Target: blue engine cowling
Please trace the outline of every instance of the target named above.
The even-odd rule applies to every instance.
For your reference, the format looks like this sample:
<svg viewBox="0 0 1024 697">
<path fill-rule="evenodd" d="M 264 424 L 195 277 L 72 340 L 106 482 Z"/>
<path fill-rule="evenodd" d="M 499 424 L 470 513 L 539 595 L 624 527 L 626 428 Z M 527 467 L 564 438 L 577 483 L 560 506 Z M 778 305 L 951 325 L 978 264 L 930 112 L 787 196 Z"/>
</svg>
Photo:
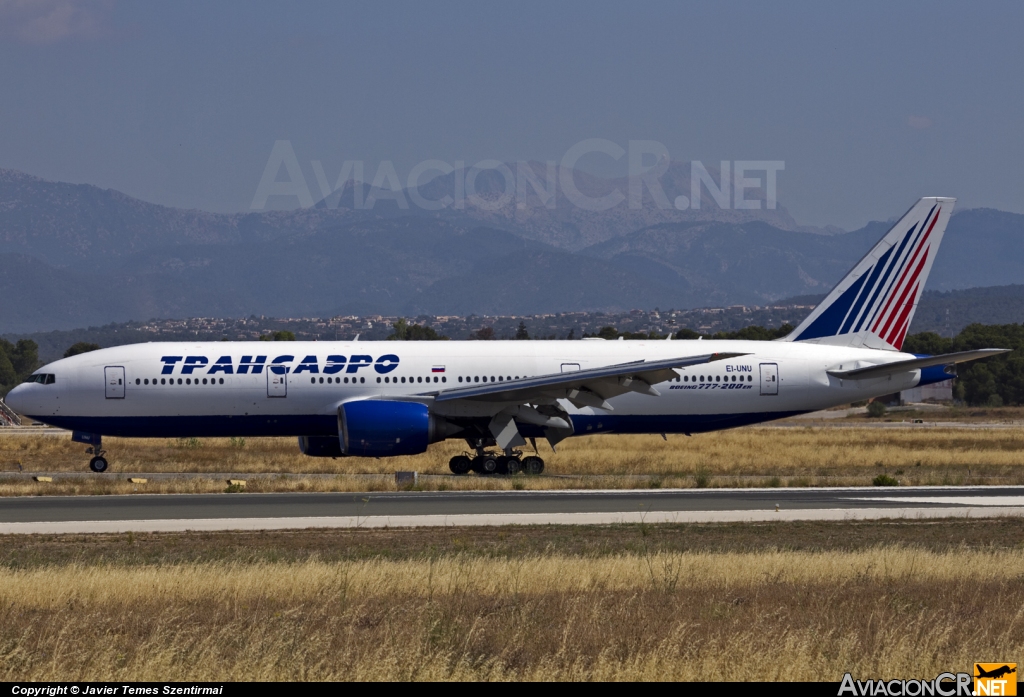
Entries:
<svg viewBox="0 0 1024 697">
<path fill-rule="evenodd" d="M 442 419 L 432 416 L 427 406 L 422 403 L 379 400 L 363 400 L 343 404 L 339 409 L 340 449 L 346 455 L 369 457 L 381 457 L 416 454 L 425 452 L 429 443 L 444 439 L 454 428 Z"/>
<path fill-rule="evenodd" d="M 338 436 L 303 436 L 299 438 L 299 448 L 304 455 L 315 457 L 339 457 L 348 456 L 381 457 L 418 454 L 426 451 L 428 444 L 444 439 L 462 430 L 460 427 L 430 413 L 427 406 L 421 403 L 380 400 L 364 400 L 343 404 L 338 411 Z"/>
</svg>

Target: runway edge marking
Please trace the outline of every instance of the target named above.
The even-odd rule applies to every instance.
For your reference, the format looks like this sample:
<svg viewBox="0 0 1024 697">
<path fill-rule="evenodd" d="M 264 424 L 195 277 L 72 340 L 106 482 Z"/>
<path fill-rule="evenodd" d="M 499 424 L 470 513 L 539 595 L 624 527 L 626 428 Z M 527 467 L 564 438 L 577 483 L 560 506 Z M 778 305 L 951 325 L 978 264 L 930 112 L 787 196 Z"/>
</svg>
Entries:
<svg viewBox="0 0 1024 697">
<path fill-rule="evenodd" d="M 831 521 L 891 519 L 914 520 L 942 518 L 980 518 L 1010 516 L 1024 516 L 1024 507 L 985 507 L 918 508 L 815 509 L 746 511 L 698 511 L 535 514 L 477 514 L 254 518 L 81 521 L 0 523 L 0 534 L 86 534 L 134 532 L 237 531 L 350 528 L 461 527 L 523 525 L 585 525 L 796 521 Z"/>
</svg>

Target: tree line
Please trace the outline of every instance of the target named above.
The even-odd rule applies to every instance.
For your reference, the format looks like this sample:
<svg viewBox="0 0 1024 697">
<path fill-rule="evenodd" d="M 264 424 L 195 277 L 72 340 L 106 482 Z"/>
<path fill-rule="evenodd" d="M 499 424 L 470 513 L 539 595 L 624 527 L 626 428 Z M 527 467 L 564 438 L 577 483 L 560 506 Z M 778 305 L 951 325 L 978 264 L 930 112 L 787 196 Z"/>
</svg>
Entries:
<svg viewBox="0 0 1024 697">
<path fill-rule="evenodd" d="M 26 339 L 18 340 L 15 345 L 4 339 L 0 339 L 0 391 L 5 395 L 16 385 L 21 382 L 39 366 L 38 347 L 34 341 Z"/>
<path fill-rule="evenodd" d="M 953 338 L 942 337 L 933 332 L 919 333 L 908 337 L 903 347 L 904 352 L 933 355 L 986 348 L 1000 348 L 1013 349 L 1010 353 L 959 365 L 957 378 L 954 383 L 954 397 L 972 406 L 1024 405 L 1024 324 L 989 325 L 970 324 Z"/>
</svg>

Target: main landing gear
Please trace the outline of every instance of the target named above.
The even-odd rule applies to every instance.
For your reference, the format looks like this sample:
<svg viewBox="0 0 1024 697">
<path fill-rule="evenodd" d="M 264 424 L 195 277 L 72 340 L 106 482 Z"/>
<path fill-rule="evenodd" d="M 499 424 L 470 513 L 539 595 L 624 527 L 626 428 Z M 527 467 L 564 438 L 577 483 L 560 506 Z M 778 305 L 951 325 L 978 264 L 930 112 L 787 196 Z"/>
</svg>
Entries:
<svg viewBox="0 0 1024 697">
<path fill-rule="evenodd" d="M 520 452 L 514 450 L 510 455 L 487 453 L 482 451 L 472 458 L 465 454 L 452 457 L 449 463 L 450 470 L 455 474 L 460 475 L 467 474 L 471 470 L 482 475 L 491 475 L 495 474 L 514 475 L 520 473 L 539 475 L 544 471 L 544 460 L 537 456 L 528 456 L 524 458 Z"/>
</svg>

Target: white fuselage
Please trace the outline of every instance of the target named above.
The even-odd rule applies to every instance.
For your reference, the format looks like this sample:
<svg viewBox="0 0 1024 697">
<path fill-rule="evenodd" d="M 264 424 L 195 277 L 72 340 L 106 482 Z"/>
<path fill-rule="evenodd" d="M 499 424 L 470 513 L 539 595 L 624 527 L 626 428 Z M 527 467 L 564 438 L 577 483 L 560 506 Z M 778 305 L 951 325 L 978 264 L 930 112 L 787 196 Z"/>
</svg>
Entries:
<svg viewBox="0 0 1024 697">
<path fill-rule="evenodd" d="M 576 435 L 599 432 L 692 433 L 755 423 L 839 405 L 913 387 L 920 381 L 920 370 L 867 380 L 841 380 L 826 373 L 909 359 L 912 355 L 891 351 L 777 341 L 582 341 L 303 342 L 153 343 L 114 347 L 59 360 L 36 372 L 54 375 L 52 384 L 28 383 L 17 386 L 8 396 L 7 403 L 18 412 L 45 423 L 89 433 L 134 437 L 294 436 L 337 435 L 338 406 L 352 400 L 379 398 L 425 401 L 439 417 L 486 418 L 495 411 L 484 401 L 433 402 L 430 393 L 476 384 L 512 380 L 627 363 L 714 353 L 740 353 L 744 356 L 675 370 L 678 378 L 654 385 L 660 396 L 629 393 L 609 399 L 611 410 L 560 403 L 571 417 Z"/>
</svg>

